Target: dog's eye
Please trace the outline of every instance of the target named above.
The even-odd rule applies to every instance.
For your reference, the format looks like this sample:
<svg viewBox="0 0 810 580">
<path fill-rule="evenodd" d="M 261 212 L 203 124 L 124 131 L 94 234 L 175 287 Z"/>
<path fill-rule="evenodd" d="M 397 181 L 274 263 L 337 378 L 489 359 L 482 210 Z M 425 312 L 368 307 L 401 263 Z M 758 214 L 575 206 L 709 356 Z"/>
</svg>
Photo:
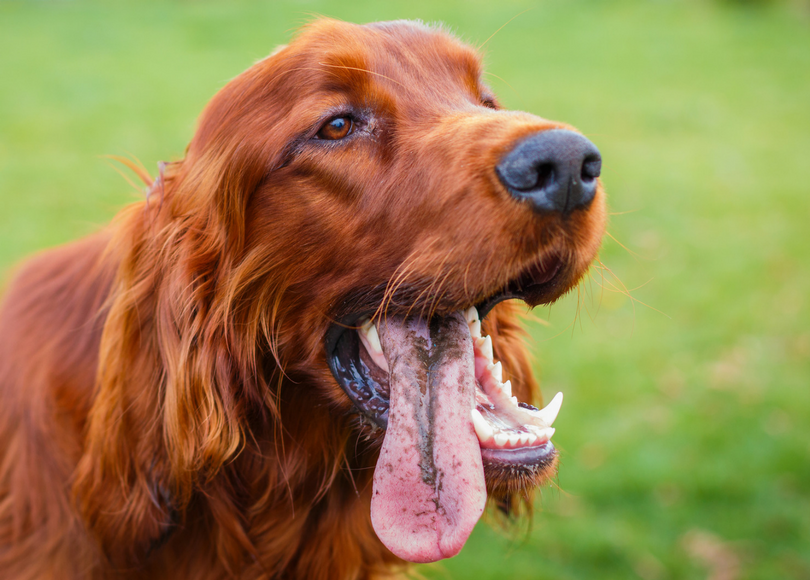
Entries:
<svg viewBox="0 0 810 580">
<path fill-rule="evenodd" d="M 481 99 L 481 104 L 485 107 L 493 109 L 498 109 L 498 106 L 494 98 L 490 97 L 485 97 Z"/>
<path fill-rule="evenodd" d="M 318 131 L 316 138 L 324 140 L 339 140 L 348 136 L 352 131 L 354 127 L 354 124 L 351 118 L 347 116 L 332 118 Z"/>
</svg>

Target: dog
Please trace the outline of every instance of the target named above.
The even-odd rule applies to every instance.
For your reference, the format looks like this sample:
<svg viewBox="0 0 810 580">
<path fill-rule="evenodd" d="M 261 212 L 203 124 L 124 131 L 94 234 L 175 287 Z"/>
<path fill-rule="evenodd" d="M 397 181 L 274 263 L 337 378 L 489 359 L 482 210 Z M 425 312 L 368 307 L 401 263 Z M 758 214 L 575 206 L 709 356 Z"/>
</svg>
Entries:
<svg viewBox="0 0 810 580">
<path fill-rule="evenodd" d="M 521 300 L 531 307 L 552 302 L 579 283 L 597 253 L 606 221 L 599 150 L 574 128 L 526 113 L 504 110 L 482 79 L 480 56 L 439 27 L 404 21 L 359 25 L 320 19 L 304 28 L 293 41 L 229 82 L 208 104 L 182 160 L 166 164 L 149 184 L 147 199 L 124 209 L 107 228 L 82 240 L 43 253 L 24 264 L 8 287 L 0 313 L 0 570 L 3 579 L 208 578 L 360 579 L 390 577 L 408 564 L 449 558 L 460 550 L 488 502 L 513 516 L 529 505 L 532 491 L 556 473 L 557 454 L 550 440 L 561 397 L 542 408 L 520 325 Z"/>
</svg>

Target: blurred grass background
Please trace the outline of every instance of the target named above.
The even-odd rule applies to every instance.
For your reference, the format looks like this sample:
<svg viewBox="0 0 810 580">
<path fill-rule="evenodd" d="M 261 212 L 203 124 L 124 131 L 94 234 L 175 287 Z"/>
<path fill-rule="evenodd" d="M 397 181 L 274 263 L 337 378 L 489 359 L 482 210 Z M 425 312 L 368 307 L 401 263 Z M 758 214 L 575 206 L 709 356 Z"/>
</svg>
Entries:
<svg viewBox="0 0 810 580">
<path fill-rule="evenodd" d="M 543 491 L 542 508 L 530 533 L 510 537 L 481 524 L 458 558 L 419 569 L 427 578 L 524 579 L 810 578 L 810 123 L 810 11 L 804 2 L 461 1 L 161 2 L 1 2 L 0 10 L 0 268 L 4 272 L 29 253 L 90 233 L 137 195 L 99 156 L 134 154 L 149 167 L 181 156 L 202 106 L 228 80 L 290 38 L 293 30 L 317 13 L 359 22 L 398 18 L 443 21 L 469 43 L 485 45 L 488 79 L 505 105 L 574 124 L 601 148 L 612 216 L 601 259 L 608 270 L 596 269 L 578 293 L 537 314 L 551 325 L 531 325 L 545 397 L 561 390 L 567 398 L 554 436 L 562 457 L 558 484 Z"/>
</svg>

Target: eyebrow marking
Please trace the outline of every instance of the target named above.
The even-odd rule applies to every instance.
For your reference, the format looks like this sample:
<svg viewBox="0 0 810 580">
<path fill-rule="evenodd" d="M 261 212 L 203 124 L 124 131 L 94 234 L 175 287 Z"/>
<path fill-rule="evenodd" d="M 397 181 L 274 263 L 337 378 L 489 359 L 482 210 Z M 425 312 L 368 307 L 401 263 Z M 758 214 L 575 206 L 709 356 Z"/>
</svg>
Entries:
<svg viewBox="0 0 810 580">
<path fill-rule="evenodd" d="M 326 67 L 337 68 L 348 70 L 353 70 L 370 74 L 384 78 L 400 86 L 405 87 L 404 84 L 399 82 L 392 78 L 387 76 L 380 73 L 359 67 L 355 67 L 344 65 L 336 65 L 320 62 L 318 64 Z"/>
</svg>

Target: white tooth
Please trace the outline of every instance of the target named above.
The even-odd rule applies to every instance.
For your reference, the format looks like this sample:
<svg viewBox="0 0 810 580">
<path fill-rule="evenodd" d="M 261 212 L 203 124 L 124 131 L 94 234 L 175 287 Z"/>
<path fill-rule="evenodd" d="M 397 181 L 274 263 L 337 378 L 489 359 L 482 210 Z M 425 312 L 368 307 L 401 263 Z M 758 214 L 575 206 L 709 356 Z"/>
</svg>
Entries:
<svg viewBox="0 0 810 580">
<path fill-rule="evenodd" d="M 465 316 L 468 323 L 479 320 L 479 316 L 476 307 L 472 306 L 465 312 Z"/>
<path fill-rule="evenodd" d="M 372 324 L 368 331 L 367 336 L 370 346 L 374 349 L 376 353 L 382 354 L 381 344 L 378 332 L 376 326 Z"/>
<path fill-rule="evenodd" d="M 502 366 L 500 361 L 487 367 L 488 368 L 493 378 L 499 383 L 501 383 L 503 378 L 502 373 Z"/>
<path fill-rule="evenodd" d="M 493 429 L 477 409 L 473 409 L 471 413 L 472 414 L 473 426 L 480 442 L 485 441 L 492 437 L 494 432 Z"/>
<path fill-rule="evenodd" d="M 469 323 L 470 331 L 473 338 L 480 337 L 481 335 L 481 328 L 480 321 L 475 320 Z"/>
<path fill-rule="evenodd" d="M 382 351 L 381 344 L 376 326 L 370 319 L 365 319 L 358 330 L 362 341 L 368 353 L 376 364 L 384 371 L 388 371 L 389 369 L 386 359 Z"/>
<path fill-rule="evenodd" d="M 541 419 L 549 426 L 551 426 L 557 417 L 561 407 L 563 399 L 563 394 L 559 391 L 552 399 L 545 408 L 533 412 L 533 414 Z"/>
<path fill-rule="evenodd" d="M 510 445 L 514 447 L 518 446 L 519 443 L 521 438 L 521 435 L 517 433 L 513 433 L 509 435 L 509 441 Z"/>
<path fill-rule="evenodd" d="M 481 346 L 481 351 L 482 355 L 486 357 L 488 361 L 492 361 L 494 357 L 493 350 L 492 341 L 490 336 L 484 337 L 484 341 Z"/>
<path fill-rule="evenodd" d="M 532 433 L 526 432 L 522 432 L 520 435 L 520 442 L 519 440 L 520 445 L 525 445 L 529 442 L 530 438 L 534 437 Z"/>
<path fill-rule="evenodd" d="M 546 441 L 551 439 L 555 431 L 555 428 L 540 428 L 533 426 L 528 426 L 537 437 L 540 440 Z"/>
<path fill-rule="evenodd" d="M 512 396 L 510 399 L 515 406 L 517 407 L 518 405 L 518 400 L 516 396 Z"/>
<path fill-rule="evenodd" d="M 537 436 L 533 433 L 528 433 L 528 438 L 526 442 L 527 445 L 531 445 L 535 443 L 537 440 Z"/>
<path fill-rule="evenodd" d="M 494 441 L 497 447 L 501 447 L 505 446 L 509 439 L 509 438 L 506 434 L 502 432 L 494 433 Z"/>
<path fill-rule="evenodd" d="M 508 380 L 501 385 L 502 392 L 503 391 L 506 396 L 512 398 L 515 405 L 517 405 L 517 401 L 516 397 L 513 397 L 512 394 L 511 382 L 512 381 Z"/>
</svg>

